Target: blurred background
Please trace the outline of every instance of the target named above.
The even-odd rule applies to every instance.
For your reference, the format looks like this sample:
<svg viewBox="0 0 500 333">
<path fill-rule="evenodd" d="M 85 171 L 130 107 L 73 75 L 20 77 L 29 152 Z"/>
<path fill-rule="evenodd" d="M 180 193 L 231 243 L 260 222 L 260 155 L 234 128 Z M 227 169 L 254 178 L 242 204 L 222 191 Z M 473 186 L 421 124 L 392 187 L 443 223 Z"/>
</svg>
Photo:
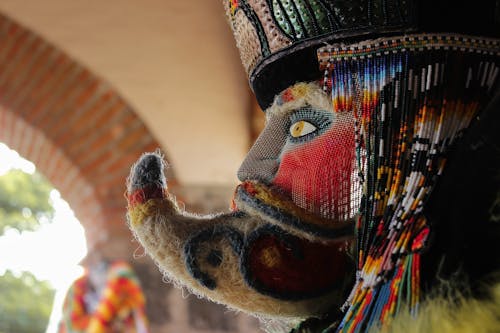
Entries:
<svg viewBox="0 0 500 333">
<path fill-rule="evenodd" d="M 238 167 L 263 125 L 263 116 L 252 96 L 220 1 L 124 0 L 97 1 L 37 0 L 0 0 L 0 333 L 56 332 L 64 296 L 68 287 L 83 271 L 81 263 L 90 253 L 110 259 L 124 259 L 132 265 L 141 282 L 147 301 L 146 310 L 152 332 L 259 332 L 259 324 L 255 319 L 194 297 L 163 280 L 156 267 L 129 232 L 125 217 L 125 180 L 132 164 L 144 152 L 160 149 L 170 164 L 168 172 L 169 188 L 189 211 L 201 213 L 227 211 L 235 185 Z"/>
</svg>

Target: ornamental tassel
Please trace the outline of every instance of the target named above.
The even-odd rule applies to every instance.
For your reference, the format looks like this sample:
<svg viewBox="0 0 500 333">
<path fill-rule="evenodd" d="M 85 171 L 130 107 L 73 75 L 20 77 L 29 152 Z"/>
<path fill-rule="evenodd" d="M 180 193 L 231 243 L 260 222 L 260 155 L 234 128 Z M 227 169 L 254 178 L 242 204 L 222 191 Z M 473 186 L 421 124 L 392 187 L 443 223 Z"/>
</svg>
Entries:
<svg viewBox="0 0 500 333">
<path fill-rule="evenodd" d="M 417 314 L 420 300 L 420 252 L 425 246 L 430 231 L 428 222 L 423 214 L 423 208 L 445 165 L 447 151 L 482 108 L 484 101 L 497 81 L 499 65 L 493 56 L 499 53 L 499 45 L 492 41 L 453 37 L 446 35 L 418 35 L 384 40 L 367 41 L 352 47 L 328 46 L 317 51 L 325 75 L 324 86 L 331 90 L 334 112 L 351 112 L 355 119 L 355 135 L 358 172 L 359 193 L 353 194 L 353 201 L 360 197 L 360 217 L 356 226 L 357 238 L 357 282 L 345 306 L 347 310 L 337 331 L 341 332 L 363 332 L 373 325 L 386 325 L 402 309 L 407 307 L 412 314 Z"/>
</svg>

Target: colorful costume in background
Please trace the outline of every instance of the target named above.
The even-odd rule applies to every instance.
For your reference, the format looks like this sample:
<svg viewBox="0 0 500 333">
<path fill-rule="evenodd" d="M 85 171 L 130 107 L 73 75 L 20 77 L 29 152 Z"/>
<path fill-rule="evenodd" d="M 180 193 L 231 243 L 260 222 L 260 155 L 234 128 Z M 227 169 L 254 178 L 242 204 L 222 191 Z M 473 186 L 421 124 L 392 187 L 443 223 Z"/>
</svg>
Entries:
<svg viewBox="0 0 500 333">
<path fill-rule="evenodd" d="M 108 269 L 105 285 L 93 311 L 87 299 L 91 288 L 88 271 L 74 282 L 67 294 L 63 307 L 63 318 L 59 329 L 59 333 L 111 333 L 115 332 L 126 333 L 148 333 L 147 320 L 145 312 L 145 299 L 138 280 L 130 266 L 124 262 L 119 261 L 112 264 Z"/>
<path fill-rule="evenodd" d="M 145 154 L 133 168 L 128 183 L 129 221 L 132 231 L 169 278 L 210 299 L 290 327 L 299 323 L 296 330 L 360 332 L 381 327 L 388 330 L 395 317 L 407 315 L 417 316 L 423 299 L 443 280 L 458 272 L 470 280 L 466 285 L 476 297 L 481 282 L 500 269 L 499 249 L 498 198 L 500 187 L 500 88 L 500 4 L 494 1 L 461 5 L 451 1 L 425 1 L 229 0 L 223 2 L 251 85 L 268 121 L 237 174 L 242 182 L 236 190 L 231 213 L 211 216 L 195 216 L 179 209 L 174 198 L 168 192 L 163 171 L 165 164 L 158 154 Z"/>
</svg>

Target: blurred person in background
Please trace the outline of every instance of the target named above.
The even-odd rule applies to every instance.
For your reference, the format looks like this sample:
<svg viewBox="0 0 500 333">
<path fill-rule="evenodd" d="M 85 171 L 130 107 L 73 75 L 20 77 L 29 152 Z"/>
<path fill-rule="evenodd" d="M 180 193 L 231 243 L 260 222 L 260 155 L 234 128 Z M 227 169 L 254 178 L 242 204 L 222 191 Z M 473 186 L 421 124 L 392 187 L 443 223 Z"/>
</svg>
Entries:
<svg viewBox="0 0 500 333">
<path fill-rule="evenodd" d="M 83 262 L 85 273 L 73 283 L 69 289 L 64 302 L 62 319 L 59 325 L 59 333 L 148 333 L 148 324 L 145 311 L 145 298 L 138 279 L 130 265 L 124 261 L 120 260 L 110 261 L 94 253 L 87 256 Z"/>
</svg>

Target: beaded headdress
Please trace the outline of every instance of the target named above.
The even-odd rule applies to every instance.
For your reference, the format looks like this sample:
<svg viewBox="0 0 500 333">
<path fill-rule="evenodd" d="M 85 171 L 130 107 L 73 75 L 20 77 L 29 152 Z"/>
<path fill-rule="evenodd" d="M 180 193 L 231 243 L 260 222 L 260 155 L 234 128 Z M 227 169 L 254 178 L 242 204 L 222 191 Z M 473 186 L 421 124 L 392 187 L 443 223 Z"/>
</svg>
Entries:
<svg viewBox="0 0 500 333">
<path fill-rule="evenodd" d="M 458 3 L 450 0 L 433 1 L 429 0 L 406 0 L 402 1 L 386 0 L 224 0 L 223 3 L 239 49 L 243 65 L 248 74 L 250 84 L 262 108 L 267 108 L 277 94 L 296 82 L 315 80 L 320 74 L 316 57 L 316 49 L 326 43 L 351 42 L 383 36 L 417 32 L 450 32 L 486 36 L 498 36 L 500 32 L 500 15 L 498 5 L 494 0 L 484 0 L 477 2 Z"/>
</svg>

